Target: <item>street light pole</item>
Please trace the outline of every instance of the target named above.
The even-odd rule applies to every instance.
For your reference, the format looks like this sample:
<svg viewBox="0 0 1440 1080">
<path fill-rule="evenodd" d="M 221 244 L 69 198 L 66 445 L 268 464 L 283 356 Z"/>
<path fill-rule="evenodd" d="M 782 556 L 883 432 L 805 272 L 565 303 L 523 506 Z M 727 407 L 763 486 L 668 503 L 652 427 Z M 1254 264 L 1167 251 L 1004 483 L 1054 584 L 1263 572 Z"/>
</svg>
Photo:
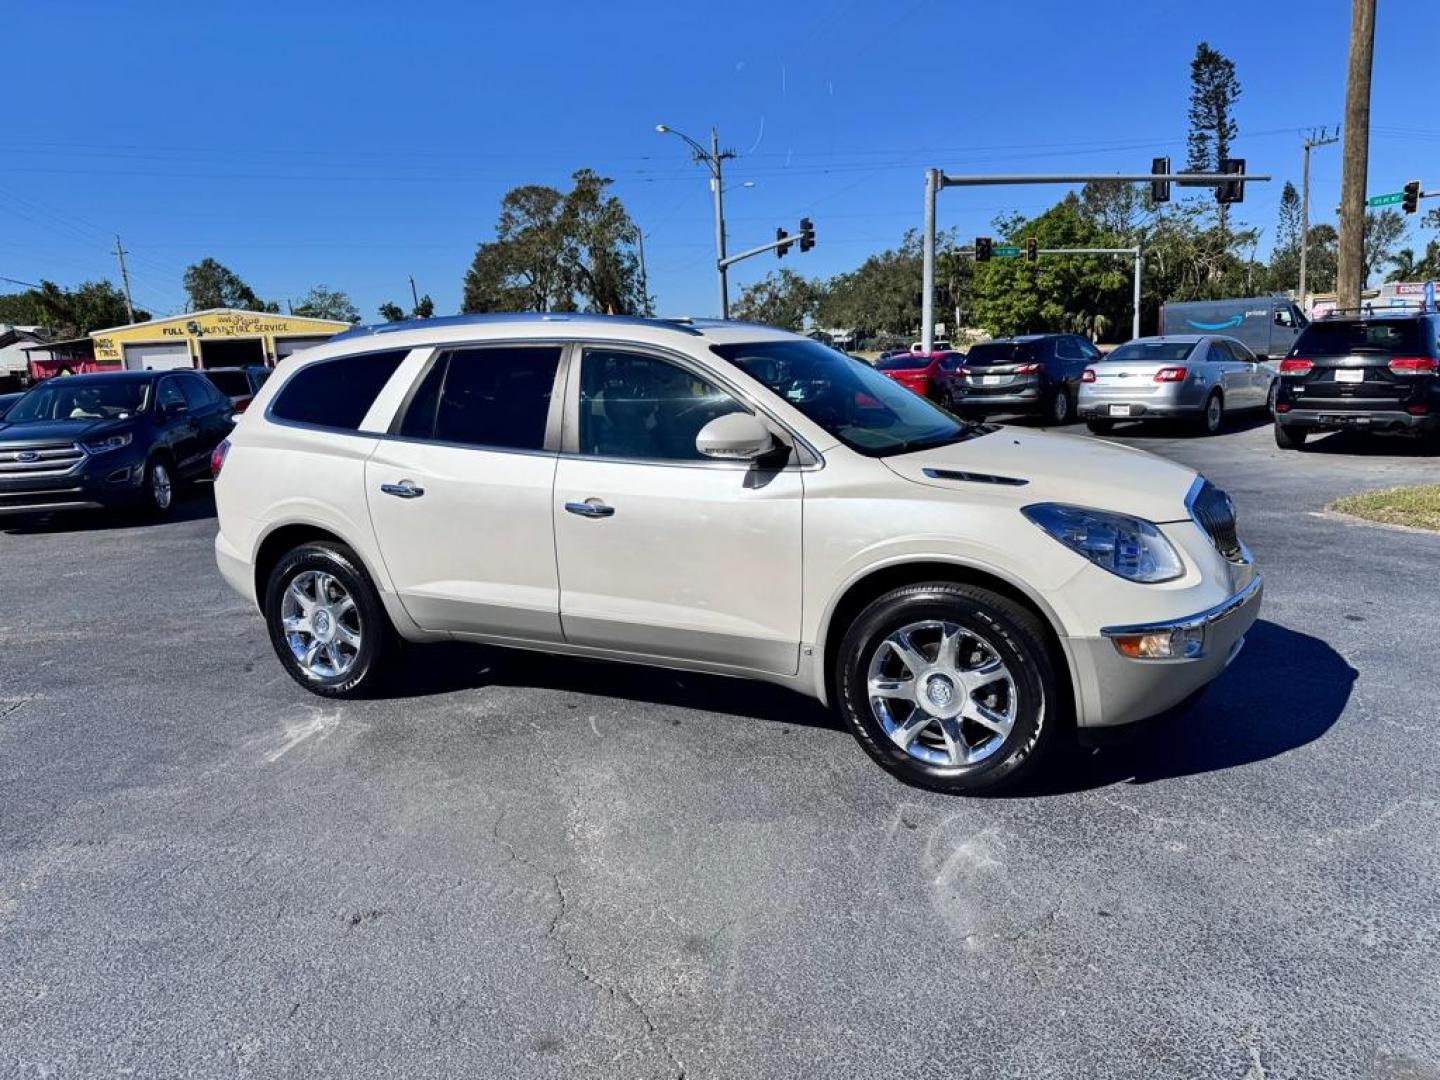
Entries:
<svg viewBox="0 0 1440 1080">
<path fill-rule="evenodd" d="M 728 318 L 728 285 L 726 255 L 726 242 L 723 209 L 723 161 L 736 156 L 733 150 L 720 151 L 717 130 L 712 128 L 710 134 L 710 145 L 708 149 L 690 137 L 664 124 L 656 124 L 656 132 L 674 134 L 681 138 L 690 146 L 695 160 L 706 165 L 711 175 L 715 225 L 716 263 L 721 318 Z"/>
</svg>

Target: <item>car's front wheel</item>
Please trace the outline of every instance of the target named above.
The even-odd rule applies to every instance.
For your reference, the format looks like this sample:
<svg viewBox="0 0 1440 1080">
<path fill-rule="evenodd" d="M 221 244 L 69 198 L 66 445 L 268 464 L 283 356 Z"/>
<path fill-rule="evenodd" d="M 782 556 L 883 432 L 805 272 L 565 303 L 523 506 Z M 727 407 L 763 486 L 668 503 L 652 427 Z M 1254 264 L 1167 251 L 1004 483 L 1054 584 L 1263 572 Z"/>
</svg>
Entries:
<svg viewBox="0 0 1440 1080">
<path fill-rule="evenodd" d="M 394 634 L 375 589 L 353 551 L 337 543 L 309 543 L 294 549 L 281 558 L 270 575 L 265 593 L 265 616 L 272 644 L 287 672 L 305 689 L 324 697 L 350 697 L 368 692 L 378 683 L 392 651 Z"/>
<path fill-rule="evenodd" d="M 171 513 L 176 495 L 176 483 L 169 461 L 161 456 L 150 460 L 146 465 L 141 496 L 141 505 L 148 516 L 158 519 L 166 517 Z"/>
<path fill-rule="evenodd" d="M 947 582 L 932 582 L 895 589 L 870 603 L 848 628 L 837 655 L 837 706 L 863 748 L 883 767 L 908 782 L 948 793 L 979 794 L 1016 783 L 1037 765 L 1062 719 L 1056 669 L 1037 616 L 1009 599 L 980 588 Z"/>
</svg>

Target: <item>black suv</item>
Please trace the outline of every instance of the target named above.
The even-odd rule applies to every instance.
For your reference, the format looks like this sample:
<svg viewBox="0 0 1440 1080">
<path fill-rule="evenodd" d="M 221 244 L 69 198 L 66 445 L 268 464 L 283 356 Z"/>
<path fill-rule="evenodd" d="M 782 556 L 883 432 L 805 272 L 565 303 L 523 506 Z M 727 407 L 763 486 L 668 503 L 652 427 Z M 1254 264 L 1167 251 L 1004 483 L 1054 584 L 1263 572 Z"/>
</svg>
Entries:
<svg viewBox="0 0 1440 1080">
<path fill-rule="evenodd" d="M 1067 424 L 1075 417 L 1075 402 L 1085 367 L 1102 359 L 1102 354 L 1086 337 L 1072 334 L 1045 334 L 1003 338 L 971 346 L 961 367 L 950 382 L 950 409 L 964 415 L 984 415 L 1000 413 L 1021 413 L 1037 415 L 1052 424 Z"/>
<path fill-rule="evenodd" d="M 1275 402 L 1275 436 L 1278 447 L 1300 449 L 1311 432 L 1353 429 L 1374 432 L 1435 433 L 1440 424 L 1440 315 L 1409 313 L 1331 316 L 1311 323 L 1300 335 L 1288 356 L 1281 362 Z"/>
<path fill-rule="evenodd" d="M 181 370 L 92 374 L 49 378 L 31 390 L 0 420 L 0 515 L 140 505 L 161 516 L 171 510 L 175 483 L 207 475 L 211 453 L 233 427 L 233 412 L 228 398 L 197 372 Z"/>
</svg>

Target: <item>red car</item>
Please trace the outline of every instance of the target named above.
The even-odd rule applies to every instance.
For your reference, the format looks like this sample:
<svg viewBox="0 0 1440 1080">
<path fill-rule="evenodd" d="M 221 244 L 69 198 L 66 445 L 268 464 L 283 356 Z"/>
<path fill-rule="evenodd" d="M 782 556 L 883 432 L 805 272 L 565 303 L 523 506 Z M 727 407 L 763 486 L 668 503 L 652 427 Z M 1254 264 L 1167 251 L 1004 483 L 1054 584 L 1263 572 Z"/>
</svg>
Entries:
<svg viewBox="0 0 1440 1080">
<path fill-rule="evenodd" d="M 878 361 L 875 366 L 878 371 L 916 393 L 940 403 L 947 399 L 949 386 L 954 374 L 964 362 L 964 354 L 954 351 L 938 351 L 928 352 L 913 351 L 888 356 Z"/>
</svg>

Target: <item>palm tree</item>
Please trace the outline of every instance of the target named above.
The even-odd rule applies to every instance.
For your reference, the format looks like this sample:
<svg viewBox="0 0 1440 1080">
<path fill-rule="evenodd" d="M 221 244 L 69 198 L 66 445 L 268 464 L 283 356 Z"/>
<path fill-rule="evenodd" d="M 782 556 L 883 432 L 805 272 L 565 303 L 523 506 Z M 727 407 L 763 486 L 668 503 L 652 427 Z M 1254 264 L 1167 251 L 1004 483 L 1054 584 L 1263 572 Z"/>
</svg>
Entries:
<svg viewBox="0 0 1440 1080">
<path fill-rule="evenodd" d="M 1413 248 L 1406 247 L 1401 249 L 1395 254 L 1387 257 L 1386 262 L 1393 268 L 1385 279 L 1389 282 L 1398 282 L 1413 281 L 1419 279 L 1422 273 L 1421 264 L 1416 258 Z"/>
</svg>

